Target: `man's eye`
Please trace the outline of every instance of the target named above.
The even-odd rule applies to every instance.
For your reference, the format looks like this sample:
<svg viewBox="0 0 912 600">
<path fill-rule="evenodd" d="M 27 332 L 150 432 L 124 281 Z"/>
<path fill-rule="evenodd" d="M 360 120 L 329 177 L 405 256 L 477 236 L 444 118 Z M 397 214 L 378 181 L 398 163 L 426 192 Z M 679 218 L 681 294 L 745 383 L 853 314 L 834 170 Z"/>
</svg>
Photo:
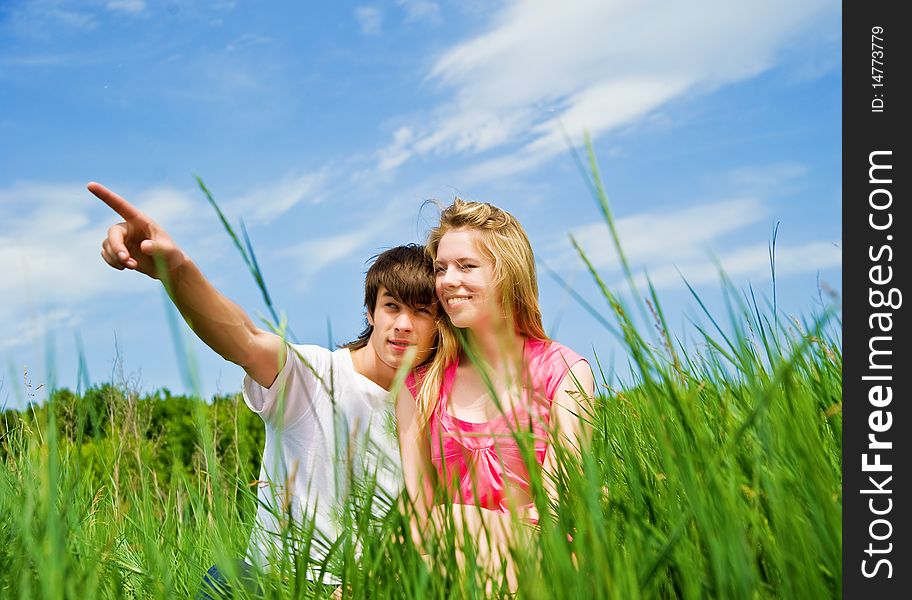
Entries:
<svg viewBox="0 0 912 600">
<path fill-rule="evenodd" d="M 385 306 L 386 307 L 390 309 L 397 309 L 398 307 L 398 305 L 394 303 L 386 303 Z"/>
</svg>

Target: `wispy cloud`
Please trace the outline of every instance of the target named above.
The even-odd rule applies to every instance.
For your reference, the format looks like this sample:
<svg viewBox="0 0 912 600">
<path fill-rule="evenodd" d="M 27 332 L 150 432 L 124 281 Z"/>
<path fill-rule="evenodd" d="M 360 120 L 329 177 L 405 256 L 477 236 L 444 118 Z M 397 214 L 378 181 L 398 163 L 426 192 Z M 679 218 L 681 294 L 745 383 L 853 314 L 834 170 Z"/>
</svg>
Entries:
<svg viewBox="0 0 912 600">
<path fill-rule="evenodd" d="M 62 330 L 69 330 L 79 325 L 83 321 L 84 316 L 65 307 L 57 307 L 39 314 L 33 315 L 24 321 L 20 320 L 4 330 L 4 335 L 0 341 L 0 350 L 6 350 L 26 345 L 38 340 L 45 340 L 50 332 Z M 0 324 L 4 317 L 0 314 Z"/>
<path fill-rule="evenodd" d="M 397 167 L 406 161 L 411 157 L 412 153 L 409 148 L 414 138 L 414 131 L 409 127 L 400 127 L 393 133 L 393 143 L 377 152 L 378 166 L 380 171 L 389 171 Z"/>
<path fill-rule="evenodd" d="M 138 14 L 144 12 L 147 6 L 146 0 L 111 0 L 105 5 L 109 10 L 131 14 Z"/>
<path fill-rule="evenodd" d="M 529 131 L 534 138 L 513 152 L 475 165 L 467 173 L 468 181 L 483 181 L 528 170 L 535 167 L 555 155 L 565 152 L 567 147 L 567 136 L 572 132 L 579 134 L 585 130 L 594 138 L 606 131 L 633 121 L 665 103 L 685 90 L 690 82 L 684 79 L 676 81 L 670 79 L 631 77 L 590 87 L 566 101 L 567 108 L 552 118 L 543 120 L 531 126 Z"/>
<path fill-rule="evenodd" d="M 720 267 L 731 278 L 770 277 L 769 242 L 745 243 L 731 236 L 744 228 L 762 222 L 769 214 L 768 203 L 754 198 L 739 198 L 687 207 L 678 210 L 658 209 L 617 218 L 615 224 L 624 254 L 639 284 L 646 284 L 645 272 L 657 289 L 683 287 L 685 279 L 693 285 L 718 281 Z M 818 240 L 797 244 L 785 244 L 780 240 L 776 250 L 777 275 L 783 276 L 820 270 L 841 265 L 841 250 L 832 243 Z M 606 278 L 613 287 L 624 287 L 620 260 L 606 223 L 596 223 L 574 229 L 571 233 L 590 261 Z M 582 263 L 574 250 L 566 250 L 567 245 L 555 242 L 542 254 L 549 265 L 564 269 L 582 268 Z"/>
<path fill-rule="evenodd" d="M 712 244 L 724 236 L 746 226 L 759 222 L 767 216 L 767 210 L 761 202 L 752 198 L 741 198 L 687 207 L 678 210 L 658 209 L 617 218 L 615 224 L 626 258 L 634 266 L 645 266 L 666 264 L 671 260 L 677 261 L 702 257 L 712 249 Z M 599 222 L 574 229 L 571 233 L 595 267 L 612 271 L 620 271 L 620 262 L 607 225 Z M 563 251 L 556 260 L 557 264 L 567 265 L 580 263 L 573 251 Z"/>
<path fill-rule="evenodd" d="M 0 23 L 4 30 L 4 35 L 22 36 L 28 38 L 46 40 L 56 39 L 59 35 L 76 34 L 94 31 L 98 26 L 98 19 L 90 10 L 73 9 L 74 3 L 63 0 L 33 0 L 29 2 L 17 3 L 9 6 L 4 19 Z"/>
<path fill-rule="evenodd" d="M 0 296 L 20 298 L 15 306 L 32 314 L 40 314 L 71 303 L 82 302 L 104 293 L 131 287 L 133 283 L 125 278 L 109 278 L 106 266 L 98 255 L 107 226 L 118 219 L 102 221 L 91 217 L 102 213 L 89 200 L 82 184 L 65 185 L 60 184 L 18 183 L 0 190 L 0 219 L 5 225 L 0 241 L 0 262 L 7 269 L 6 276 L 0 279 Z M 17 324 L 28 320 L 28 314 L 8 314 L 3 331 L 15 329 Z"/>
<path fill-rule="evenodd" d="M 272 38 L 258 34 L 252 33 L 243 34 L 226 45 L 225 50 L 228 52 L 233 52 L 256 46 L 268 44 L 272 42 Z"/>
<path fill-rule="evenodd" d="M 0 57 L 0 65 L 15 67 L 26 67 L 57 66 L 67 64 L 71 62 L 75 57 L 73 55 L 55 54 L 44 54 L 46 55 L 20 56 L 12 56 Z"/>
<path fill-rule="evenodd" d="M 47 18 L 57 23 L 76 30 L 89 31 L 94 30 L 98 24 L 96 18 L 91 13 L 70 10 L 58 9 L 52 9 L 46 12 Z"/>
<path fill-rule="evenodd" d="M 704 93 L 722 85 L 753 76 L 774 65 L 777 55 L 820 13 L 834 8 L 827 0 L 810 0 L 797 5 L 780 0 L 745 5 L 716 0 L 693 3 L 587 0 L 559 4 L 545 0 L 511 0 L 496 14 L 488 31 L 448 49 L 431 67 L 427 80 L 438 85 L 448 99 L 409 125 L 410 139 L 398 136 L 377 155 L 379 170 L 391 170 L 415 156 L 496 153 L 469 173 L 480 179 L 531 169 L 564 148 L 564 129 L 575 140 L 586 129 L 595 137 L 637 121 L 662 106 L 688 93 Z"/>
<path fill-rule="evenodd" d="M 382 13 L 378 8 L 370 6 L 357 6 L 354 11 L 354 15 L 362 31 L 366 35 L 379 35 L 382 25 Z"/>
<path fill-rule="evenodd" d="M 179 189 L 163 186 L 157 186 L 139 192 L 130 199 L 137 207 L 151 217 L 168 231 L 177 234 L 194 232 L 201 228 L 200 222 L 211 218 L 211 210 L 202 195 L 197 190 Z"/>
<path fill-rule="evenodd" d="M 720 270 L 731 279 L 757 279 L 769 281 L 771 277 L 771 264 L 768 243 L 757 243 L 715 255 L 707 252 L 705 256 L 699 259 L 679 261 L 647 269 L 650 280 L 657 289 L 680 288 L 685 286 L 684 281 L 694 286 L 719 281 Z M 834 244 L 822 240 L 795 245 L 777 245 L 775 261 L 777 277 L 812 272 L 839 267 L 841 263 L 841 250 Z M 646 284 L 646 274 L 639 273 L 635 278 L 640 286 Z M 614 287 L 623 287 L 623 281 L 617 280 Z"/>
<path fill-rule="evenodd" d="M 737 168 L 722 174 L 713 173 L 712 177 L 717 178 L 716 185 L 723 184 L 735 189 L 748 190 L 752 193 L 765 196 L 776 195 L 781 195 L 785 192 L 791 191 L 800 179 L 808 170 L 806 166 L 798 163 L 775 163 L 775 164 Z"/>
<path fill-rule="evenodd" d="M 312 239 L 277 251 L 276 255 L 283 258 L 291 259 L 291 264 L 297 265 L 300 279 L 298 285 L 302 289 L 307 289 L 311 277 L 322 270 L 331 265 L 345 260 L 363 249 L 374 248 L 378 235 L 389 230 L 392 225 L 407 215 L 395 209 L 390 209 L 378 215 L 373 210 L 365 212 L 363 221 L 343 232 Z"/>
<path fill-rule="evenodd" d="M 0 279 L 0 296 L 18 298 L 10 310 L 0 310 L 0 330 L 8 333 L 3 348 L 33 340 L 50 327 L 74 325 L 88 304 L 104 298 L 123 298 L 125 294 L 149 291 L 149 282 L 135 273 L 116 273 L 100 258 L 101 243 L 109 226 L 122 219 L 86 191 L 83 183 L 18 182 L 0 189 L 0 260 L 6 269 L 6 276 Z M 197 260 L 205 262 L 213 247 L 225 247 L 220 228 L 212 229 L 213 217 L 211 209 L 197 190 L 159 186 L 139 190 L 116 189 L 161 225 Z M 241 216 L 250 224 L 267 223 L 302 202 L 319 202 L 327 171 L 299 175 L 291 175 L 271 185 L 257 186 L 256 190 L 223 204 L 229 215 Z M 308 273 L 342 259 L 371 240 L 389 221 L 385 218 L 367 220 L 364 226 L 350 232 L 316 240 L 285 252 L 308 257 Z M 64 307 L 69 316 L 62 318 Z"/>
<path fill-rule="evenodd" d="M 427 0 L 396 0 L 396 5 L 402 7 L 406 12 L 406 22 L 419 21 L 424 21 L 437 22 L 440 18 L 440 7 L 438 3 Z"/>
<path fill-rule="evenodd" d="M 224 52 L 204 52 L 187 56 L 177 53 L 169 55 L 167 60 L 182 63 L 180 70 L 185 76 L 191 78 L 194 83 L 184 86 L 169 86 L 151 91 L 156 96 L 160 95 L 165 101 L 185 103 L 189 101 L 200 105 L 207 111 L 214 112 L 223 111 L 232 115 L 242 111 L 250 116 L 244 121 L 246 125 L 271 113 L 280 111 L 283 105 L 277 97 L 287 84 L 285 65 L 279 58 L 263 63 L 248 53 L 237 51 L 245 46 L 232 47 L 232 44 L 227 44 Z M 236 42 L 243 44 L 242 38 Z"/>
<path fill-rule="evenodd" d="M 247 193 L 228 201 L 225 207 L 229 213 L 240 216 L 248 223 L 266 224 L 303 202 L 314 204 L 319 203 L 324 197 L 325 187 L 329 179 L 329 166 L 318 171 L 299 174 L 290 174 L 275 182 L 259 186 Z"/>
<path fill-rule="evenodd" d="M 12 311 L 0 311 L 0 331 L 9 332 L 3 347 L 31 339 L 53 324 L 64 325 L 77 321 L 83 307 L 99 298 L 120 297 L 120 294 L 148 290 L 148 282 L 134 273 L 114 273 L 99 256 L 107 228 L 121 219 L 85 190 L 83 183 L 64 184 L 60 183 L 18 182 L 0 190 L 0 222 L 5 223 L 0 238 L 0 264 L 5 265 L 6 275 L 0 279 L 0 296 L 17 298 Z M 137 192 L 129 198 L 173 234 L 197 244 L 198 233 L 212 218 L 204 201 L 196 201 L 185 191 L 161 187 Z"/>
<path fill-rule="evenodd" d="M 254 66 L 236 61 L 226 56 L 218 56 L 208 55 L 200 59 L 200 70 L 203 77 L 211 84 L 209 97 L 214 96 L 242 94 L 255 95 L 263 93 L 268 87 L 263 78 L 265 74 Z"/>
</svg>

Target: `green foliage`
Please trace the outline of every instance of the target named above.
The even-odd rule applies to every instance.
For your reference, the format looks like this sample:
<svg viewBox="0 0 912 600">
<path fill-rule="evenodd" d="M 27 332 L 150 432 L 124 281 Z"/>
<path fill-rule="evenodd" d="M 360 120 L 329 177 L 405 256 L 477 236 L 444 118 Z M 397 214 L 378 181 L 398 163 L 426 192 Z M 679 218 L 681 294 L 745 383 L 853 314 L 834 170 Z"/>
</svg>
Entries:
<svg viewBox="0 0 912 600">
<path fill-rule="evenodd" d="M 538 479 L 534 486 L 542 518 L 539 531 L 517 541 L 513 551 L 520 596 L 534 598 L 774 598 L 838 597 L 841 593 L 841 404 L 841 356 L 836 338 L 825 336 L 828 314 L 806 325 L 768 330 L 769 350 L 745 324 L 716 339 L 707 336 L 690 351 L 670 346 L 666 332 L 651 340 L 634 327 L 617 298 L 613 308 L 632 355 L 629 384 L 616 388 L 612 377 L 602 375 L 600 393 L 586 418 L 592 429 L 591 443 L 582 456 L 558 454 L 559 501 L 551 507 Z M 1 414 L 0 423 L 0 596 L 13 598 L 106 597 L 166 598 L 192 596 L 210 563 L 228 564 L 244 554 L 255 505 L 253 488 L 263 444 L 263 424 L 234 397 L 219 397 L 208 403 L 160 391 L 140 397 L 111 386 L 99 386 L 80 396 L 60 389 L 44 404 Z M 351 526 L 332 554 L 351 597 L 499 597 L 503 580 L 460 558 L 455 550 L 466 533 L 453 523 L 424 532 L 434 551 L 423 559 L 411 541 L 407 519 L 395 510 L 379 523 L 371 517 L 372 489 L 354 495 L 345 517 Z M 279 558 L 278 568 L 258 579 L 268 598 L 319 597 L 327 592 L 302 578 L 309 554 L 304 549 Z M 292 532 L 306 548 L 310 533 L 306 528 Z"/>
<path fill-rule="evenodd" d="M 80 396 L 67 389 L 54 390 L 46 402 L 21 411 L 9 410 L 0 413 L 0 460 L 13 460 L 27 447 L 28 439 L 46 440 L 49 435 L 55 435 L 61 452 L 78 454 L 80 468 L 94 486 L 103 485 L 110 476 L 109 467 L 116 466 L 116 476 L 137 480 L 146 472 L 160 485 L 169 485 L 173 476 L 195 477 L 203 462 L 203 444 L 194 411 L 203 409 L 212 437 L 208 442 L 214 448 L 220 467 L 234 478 L 249 483 L 257 478 L 265 435 L 261 420 L 244 406 L 240 396 L 217 396 L 209 404 L 187 396 L 175 396 L 165 388 L 140 397 L 133 393 L 108 384 L 89 388 Z M 52 412 L 55 432 L 47 432 Z"/>
</svg>

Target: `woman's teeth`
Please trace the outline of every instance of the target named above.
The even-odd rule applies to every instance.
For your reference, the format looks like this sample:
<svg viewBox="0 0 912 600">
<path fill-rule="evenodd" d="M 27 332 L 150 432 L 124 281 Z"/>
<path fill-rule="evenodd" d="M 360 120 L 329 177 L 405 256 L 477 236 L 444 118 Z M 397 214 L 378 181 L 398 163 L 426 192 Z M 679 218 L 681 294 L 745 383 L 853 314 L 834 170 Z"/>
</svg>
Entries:
<svg viewBox="0 0 912 600">
<path fill-rule="evenodd" d="M 470 299 L 468 298 L 470 297 L 461 297 L 457 298 L 451 298 L 447 299 L 447 305 L 449 306 L 453 306 L 464 302 Z"/>
</svg>

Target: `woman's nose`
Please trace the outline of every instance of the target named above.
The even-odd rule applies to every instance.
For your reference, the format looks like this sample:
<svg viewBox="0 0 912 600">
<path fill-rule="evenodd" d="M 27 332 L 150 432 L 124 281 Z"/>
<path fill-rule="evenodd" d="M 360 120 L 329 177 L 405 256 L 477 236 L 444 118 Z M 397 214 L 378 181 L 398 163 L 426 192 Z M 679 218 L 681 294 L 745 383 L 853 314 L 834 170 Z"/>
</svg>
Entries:
<svg viewBox="0 0 912 600">
<path fill-rule="evenodd" d="M 446 287 L 456 287 L 458 284 L 458 271 L 450 265 L 441 276 L 441 283 Z"/>
</svg>

